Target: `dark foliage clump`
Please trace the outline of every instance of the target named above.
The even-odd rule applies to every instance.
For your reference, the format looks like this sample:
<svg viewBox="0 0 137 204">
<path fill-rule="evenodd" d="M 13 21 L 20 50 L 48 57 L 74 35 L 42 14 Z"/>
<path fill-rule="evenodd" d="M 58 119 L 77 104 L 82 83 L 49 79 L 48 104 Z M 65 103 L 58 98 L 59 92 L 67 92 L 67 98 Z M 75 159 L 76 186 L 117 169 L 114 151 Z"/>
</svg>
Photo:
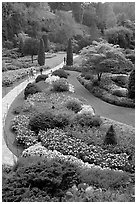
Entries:
<svg viewBox="0 0 137 204">
<path fill-rule="evenodd" d="M 24 91 L 24 95 L 26 100 L 28 96 L 30 93 L 31 95 L 42 91 L 41 90 L 35 83 L 29 83 L 26 87 Z"/>
<path fill-rule="evenodd" d="M 67 80 L 68 74 L 62 69 L 58 69 L 60 70 L 55 70 L 52 74 L 52 75 L 59 76 L 61 78 L 66 78 Z"/>
<path fill-rule="evenodd" d="M 115 131 L 113 127 L 113 125 L 111 125 L 106 134 L 104 141 L 104 145 L 116 145 L 117 143 L 116 135 Z"/>
<path fill-rule="evenodd" d="M 135 70 L 133 70 L 130 75 L 129 77 L 128 90 L 128 97 L 132 99 L 135 99 Z"/>
<path fill-rule="evenodd" d="M 66 65 L 70 66 L 73 65 L 73 56 L 72 43 L 70 38 L 68 42 L 67 52 L 67 56 Z"/>
<path fill-rule="evenodd" d="M 36 84 L 37 83 L 40 81 L 45 81 L 48 77 L 48 75 L 41 74 L 40 76 L 39 74 L 35 80 Z"/>
</svg>

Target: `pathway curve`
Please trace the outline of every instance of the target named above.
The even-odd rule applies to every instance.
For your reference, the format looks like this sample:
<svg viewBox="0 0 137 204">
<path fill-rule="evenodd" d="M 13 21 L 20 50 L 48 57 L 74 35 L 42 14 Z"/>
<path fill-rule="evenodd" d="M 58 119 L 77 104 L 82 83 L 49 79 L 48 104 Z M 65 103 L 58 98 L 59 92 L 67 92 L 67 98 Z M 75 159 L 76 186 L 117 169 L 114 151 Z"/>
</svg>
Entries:
<svg viewBox="0 0 137 204">
<path fill-rule="evenodd" d="M 98 114 L 104 117 L 120 122 L 124 123 L 128 125 L 135 126 L 135 109 L 129 108 L 113 105 L 103 101 L 100 99 L 91 94 L 77 79 L 77 76 L 80 74 L 77 72 L 73 71 L 69 71 L 70 74 L 69 79 L 68 77 L 70 83 L 74 85 L 75 89 L 75 95 L 78 97 L 82 97 L 87 100 L 88 103 L 94 107 L 96 114 Z"/>
<path fill-rule="evenodd" d="M 15 98 L 22 92 L 27 85 L 29 80 L 26 80 L 20 84 L 10 91 L 7 95 L 2 98 L 2 124 L 4 128 L 5 123 L 6 115 L 7 117 L 8 110 L 10 107 Z M 8 148 L 8 144 L 5 142 L 4 137 L 4 133 L 3 131 L 2 144 L 2 163 L 5 164 L 10 165 L 12 166 L 17 159 L 13 154 Z M 43 74 L 48 74 L 52 71 L 54 71 L 62 67 L 63 67 L 64 63 L 63 62 L 57 66 L 43 72 Z M 57 59 L 52 58 L 54 59 L 51 59 L 50 63 L 55 66 L 58 62 L 54 61 Z M 35 79 L 31 79 L 29 82 L 33 82 L 34 80 Z M 73 57 L 74 58 L 78 57 L 77 56 L 77 55 Z"/>
</svg>

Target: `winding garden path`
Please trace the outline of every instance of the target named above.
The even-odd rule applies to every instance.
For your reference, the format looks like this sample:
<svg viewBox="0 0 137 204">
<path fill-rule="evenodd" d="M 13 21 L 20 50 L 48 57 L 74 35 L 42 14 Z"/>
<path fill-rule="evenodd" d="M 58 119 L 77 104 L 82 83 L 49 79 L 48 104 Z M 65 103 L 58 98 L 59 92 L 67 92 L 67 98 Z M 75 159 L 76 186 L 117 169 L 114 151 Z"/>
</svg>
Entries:
<svg viewBox="0 0 137 204">
<path fill-rule="evenodd" d="M 96 114 L 98 114 L 107 118 L 114 120 L 133 126 L 135 125 L 135 110 L 130 108 L 121 107 L 109 104 L 95 97 L 87 90 L 80 83 L 76 77 L 80 74 L 77 72 L 73 71 L 69 71 L 70 75 L 68 79 L 70 83 L 74 85 L 75 89 L 75 91 L 74 95 L 81 98 L 81 97 L 94 107 Z M 26 80 L 17 86 L 6 95 L 2 100 L 2 113 L 3 127 L 4 127 L 6 115 L 10 106 L 14 100 L 19 94 L 26 86 L 28 84 L 28 80 Z M 6 143 L 4 137 L 2 137 L 2 160 L 3 164 L 13 165 L 16 158 L 13 154 L 8 148 Z M 55 58 L 49 60 L 49 61 L 52 65 L 52 67 L 58 64 L 59 64 L 59 65 L 51 69 L 53 71 L 63 66 L 63 63 L 60 64 L 58 63 Z M 48 70 L 44 72 L 44 74 L 48 74 L 51 70 Z"/>
</svg>

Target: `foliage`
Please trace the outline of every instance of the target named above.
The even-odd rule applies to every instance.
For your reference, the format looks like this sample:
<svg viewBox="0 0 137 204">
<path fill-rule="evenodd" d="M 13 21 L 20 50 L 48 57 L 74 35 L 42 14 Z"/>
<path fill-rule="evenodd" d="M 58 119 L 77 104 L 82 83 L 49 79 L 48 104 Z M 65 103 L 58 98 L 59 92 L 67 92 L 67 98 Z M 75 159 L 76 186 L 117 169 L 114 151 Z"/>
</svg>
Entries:
<svg viewBox="0 0 137 204">
<path fill-rule="evenodd" d="M 86 126 L 91 127 L 96 126 L 100 126 L 102 122 L 100 118 L 100 116 L 96 116 L 95 114 L 95 116 L 90 114 L 91 113 L 83 113 L 79 114 L 78 113 L 75 117 L 74 115 L 73 122 L 73 123 L 80 124 L 82 126 Z"/>
<path fill-rule="evenodd" d="M 33 62 L 33 55 L 37 55 L 38 53 L 39 41 L 36 39 L 32 38 L 28 38 L 24 41 L 23 45 L 22 52 L 24 55 L 30 55 L 32 59 L 32 64 Z"/>
<path fill-rule="evenodd" d="M 67 74 L 63 69 L 57 69 L 59 70 L 55 70 L 52 74 L 52 75 L 59 76 L 61 78 L 66 78 L 66 80 L 68 76 L 68 72 Z"/>
<path fill-rule="evenodd" d="M 46 34 L 43 34 L 42 36 L 43 42 L 44 40 L 45 52 L 47 52 L 49 51 L 49 47 L 48 36 Z"/>
<path fill-rule="evenodd" d="M 79 112 L 82 108 L 81 104 L 82 106 L 82 103 L 77 99 L 73 99 L 73 98 L 69 100 L 68 100 L 65 105 L 67 108 L 75 112 L 75 113 Z"/>
<path fill-rule="evenodd" d="M 65 190 L 73 186 L 73 184 L 78 182 L 79 178 L 79 177 L 74 166 L 73 166 L 66 162 L 61 163 L 56 161 L 48 162 L 36 157 L 35 156 L 33 160 L 24 159 L 20 159 L 19 162 L 20 162 L 19 166 L 16 171 L 11 174 L 10 178 L 5 178 L 3 184 L 3 201 L 10 202 L 21 202 L 27 198 L 30 199 L 35 199 L 41 197 L 49 202 L 51 197 L 53 198 L 54 196 L 58 198 L 63 196 Z"/>
<path fill-rule="evenodd" d="M 125 27 L 121 26 L 112 28 L 106 30 L 105 34 L 107 38 L 109 43 L 117 44 L 122 48 L 129 48 L 130 46 L 131 39 L 133 35 L 133 32 L 129 29 Z"/>
<path fill-rule="evenodd" d="M 69 84 L 67 80 L 63 78 L 62 78 L 58 80 L 53 82 L 52 84 L 53 88 L 53 91 L 61 92 L 66 91 L 70 90 L 69 89 Z"/>
<path fill-rule="evenodd" d="M 70 66 L 73 65 L 73 56 L 72 43 L 70 38 L 68 41 L 67 54 L 66 65 Z"/>
<path fill-rule="evenodd" d="M 135 99 L 135 70 L 133 70 L 130 74 L 129 78 L 128 89 L 128 94 L 129 98 L 134 99 Z"/>
<path fill-rule="evenodd" d="M 107 145 L 116 145 L 117 144 L 117 140 L 115 131 L 113 125 L 111 125 L 107 132 L 105 137 L 104 140 L 104 144 Z"/>
<path fill-rule="evenodd" d="M 45 81 L 48 77 L 48 75 L 41 74 L 40 76 L 39 74 L 35 80 L 36 84 L 37 83 L 40 81 Z"/>
<path fill-rule="evenodd" d="M 42 89 L 38 88 L 38 86 L 34 83 L 29 83 L 26 87 L 24 91 L 24 95 L 26 100 L 29 94 L 31 94 L 31 95 L 42 91 L 40 90 Z"/>
<path fill-rule="evenodd" d="M 38 63 L 41 67 L 42 66 L 45 64 L 45 50 L 44 43 L 43 39 L 40 39 L 40 42 L 38 54 Z"/>
</svg>

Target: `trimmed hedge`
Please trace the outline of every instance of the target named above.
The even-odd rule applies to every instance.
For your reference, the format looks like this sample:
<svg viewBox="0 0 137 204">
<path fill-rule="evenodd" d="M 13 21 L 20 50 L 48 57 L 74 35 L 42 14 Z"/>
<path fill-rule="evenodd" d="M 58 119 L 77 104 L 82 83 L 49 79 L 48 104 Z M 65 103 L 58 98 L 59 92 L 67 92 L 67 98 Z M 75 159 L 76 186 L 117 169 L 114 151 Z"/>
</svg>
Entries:
<svg viewBox="0 0 137 204">
<path fill-rule="evenodd" d="M 48 77 L 48 75 L 41 74 L 43 75 L 38 75 L 36 79 L 35 80 L 36 84 L 37 83 L 40 81 L 45 81 Z"/>
<path fill-rule="evenodd" d="M 59 76 L 61 78 L 66 78 L 67 80 L 68 76 L 68 72 L 67 74 L 63 69 L 58 69 L 60 70 L 55 70 L 52 74 L 52 75 Z"/>
<path fill-rule="evenodd" d="M 30 93 L 32 95 L 36 93 L 41 92 L 41 89 L 34 83 L 29 83 L 26 87 L 24 91 L 24 95 L 26 100 L 28 96 Z"/>
</svg>

